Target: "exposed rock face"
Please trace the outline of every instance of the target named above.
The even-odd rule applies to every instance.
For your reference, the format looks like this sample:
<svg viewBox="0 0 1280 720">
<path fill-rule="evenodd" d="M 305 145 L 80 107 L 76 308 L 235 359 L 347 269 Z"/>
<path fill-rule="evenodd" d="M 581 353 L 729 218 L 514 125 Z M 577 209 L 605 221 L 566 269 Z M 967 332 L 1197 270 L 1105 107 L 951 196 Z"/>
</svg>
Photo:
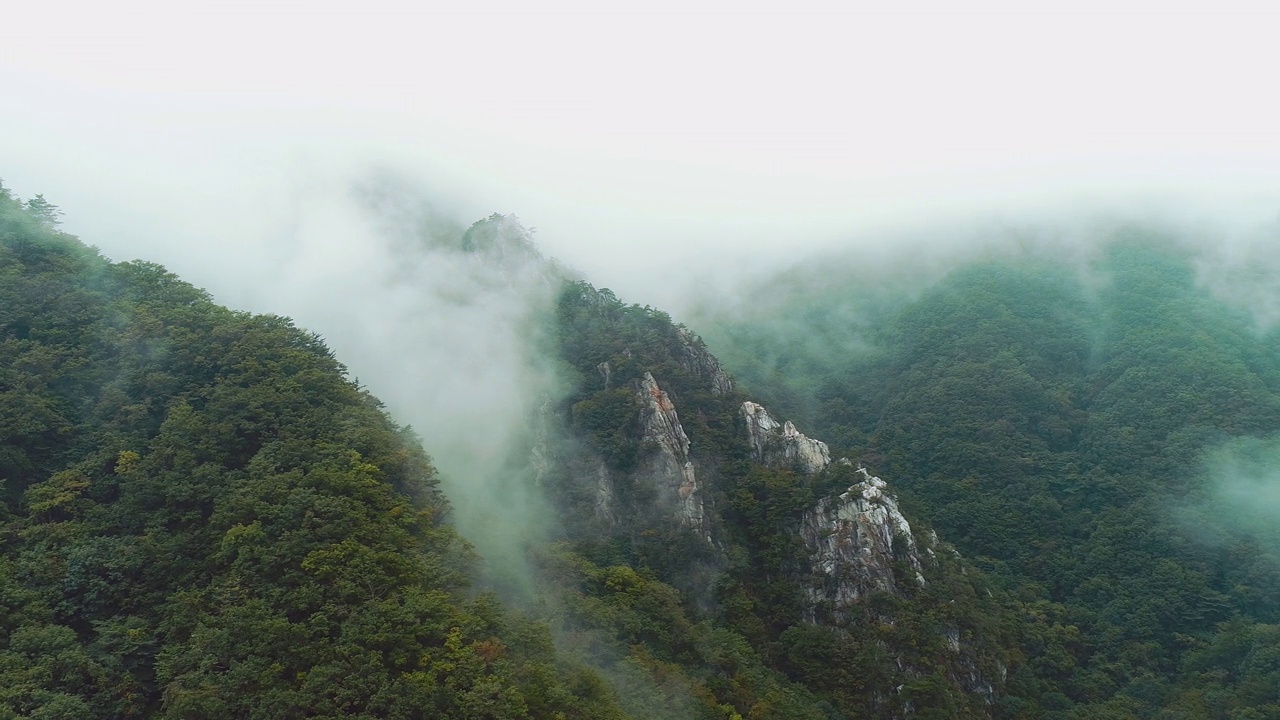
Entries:
<svg viewBox="0 0 1280 720">
<path fill-rule="evenodd" d="M 597 518 L 607 523 L 613 524 L 617 522 L 617 517 L 615 511 L 615 505 L 613 480 L 607 466 L 602 462 L 598 462 L 595 472 L 595 514 Z"/>
<path fill-rule="evenodd" d="M 831 462 L 830 454 L 826 443 L 805 436 L 789 421 L 779 425 L 762 405 L 749 401 L 743 403 L 740 412 L 747 425 L 747 430 L 755 459 L 758 463 L 773 467 L 793 466 L 805 473 L 815 473 L 827 467 Z"/>
<path fill-rule="evenodd" d="M 732 382 L 721 366 L 718 360 L 707 350 L 705 345 L 698 336 L 683 327 L 678 327 L 677 331 L 681 346 L 678 360 L 683 368 L 706 382 L 714 395 L 722 395 L 730 393 L 733 387 Z"/>
<path fill-rule="evenodd" d="M 807 617 L 812 622 L 841 621 L 849 607 L 873 591 L 897 592 L 899 580 L 895 577 L 894 562 L 905 558 L 912 576 L 909 580 L 923 586 L 925 581 L 916 541 L 907 520 L 902 514 L 884 481 L 860 467 L 856 470 L 863 478 L 840 495 L 823 498 L 802 517 L 799 531 L 807 551 L 812 580 L 805 589 L 808 598 Z M 756 462 L 773 467 L 793 467 L 805 473 L 818 473 L 832 464 L 827 444 L 801 434 L 790 421 L 779 424 L 762 405 L 744 401 L 741 409 Z M 842 458 L 838 464 L 852 465 Z"/>
<path fill-rule="evenodd" d="M 915 539 L 908 522 L 901 513 L 893 496 L 886 491 L 886 483 L 859 467 L 863 479 L 838 496 L 825 498 L 802 516 L 800 533 L 808 554 L 812 574 L 811 581 L 805 589 L 808 600 L 807 614 L 810 621 L 841 620 L 849 607 L 873 591 L 897 592 L 899 583 L 894 571 L 895 560 L 904 559 L 910 569 L 910 581 L 922 586 L 925 582 Z"/>
<path fill-rule="evenodd" d="M 654 449 L 642 463 L 642 475 L 650 479 L 658 489 L 659 501 L 675 508 L 680 523 L 695 530 L 709 540 L 710 535 L 692 461 L 689 457 L 690 442 L 681 424 L 675 407 L 666 392 L 661 389 L 651 373 L 646 372 L 636 391 L 641 407 L 640 417 L 643 442 L 652 444 Z"/>
</svg>

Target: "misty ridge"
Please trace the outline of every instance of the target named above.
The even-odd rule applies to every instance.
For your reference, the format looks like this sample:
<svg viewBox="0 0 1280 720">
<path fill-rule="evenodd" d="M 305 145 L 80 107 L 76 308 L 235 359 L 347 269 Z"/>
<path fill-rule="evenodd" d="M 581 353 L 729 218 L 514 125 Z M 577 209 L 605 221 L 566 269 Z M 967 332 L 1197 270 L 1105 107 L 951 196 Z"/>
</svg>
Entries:
<svg viewBox="0 0 1280 720">
<path fill-rule="evenodd" d="M 644 306 L 544 254 L 537 235 L 512 213 L 465 218 L 409 176 L 379 169 L 354 182 L 313 180 L 269 219 L 271 243 L 240 242 L 205 270 L 206 294 L 149 262 L 115 263 L 58 229 L 58 208 L 4 194 L 2 276 L 4 533 L 0 717 L 260 717 L 1085 718 L 1280 717 L 1280 572 L 1275 545 L 1280 386 L 1277 224 L 1242 213 L 1218 221 L 1187 207 L 1055 211 L 852 233 L 844 246 L 790 250 L 696 266 L 683 258 L 621 282 L 673 305 Z M 214 305 L 225 293 L 240 311 Z"/>
<path fill-rule="evenodd" d="M 507 543 L 544 535 L 548 509 L 530 492 L 528 478 L 491 484 L 528 471 L 530 428 L 539 406 L 563 398 L 571 381 L 564 368 L 548 361 L 545 322 L 559 285 L 583 277 L 542 254 L 533 233 L 515 215 L 497 215 L 473 225 L 431 200 L 431 192 L 411 176 L 385 169 L 369 172 L 362 181 L 336 184 L 296 209 L 290 239 L 280 244 L 272 264 L 255 269 L 274 281 L 251 281 L 257 287 L 271 287 L 278 309 L 319 332 L 400 420 L 436 441 L 430 449 L 446 478 L 466 475 L 468 480 L 452 488 L 457 513 L 481 512 L 474 522 L 473 542 L 485 542 L 483 527 L 512 533 Z M 871 331 L 888 317 L 960 268 L 982 263 L 1057 265 L 1091 294 L 1112 280 L 1100 262 L 1109 246 L 1121 238 L 1142 238 L 1183 254 L 1195 272 L 1195 286 L 1249 314 L 1259 336 L 1269 335 L 1280 317 L 1280 225 L 1275 220 L 1250 223 L 1243 212 L 1227 221 L 1209 220 L 1194 204 L 1136 203 L 1128 210 L 1016 211 L 1001 219 L 959 221 L 954 229 L 885 230 L 885 241 L 855 233 L 848 248 L 789 257 L 777 268 L 743 266 L 729 259 L 726 268 L 673 266 L 660 283 L 685 286 L 665 296 L 679 299 L 681 318 L 715 342 L 725 326 L 748 324 L 785 339 L 790 357 L 767 357 L 770 346 L 744 349 L 755 356 L 745 362 L 767 369 L 774 379 L 803 381 L 789 375 L 785 365 L 801 359 L 876 353 Z M 517 545 L 508 544 L 493 556 L 517 556 Z M 830 297 L 844 287 L 857 286 L 838 300 Z M 530 508 L 515 515 L 494 515 L 506 509 Z M 785 406 L 805 395 L 775 399 Z"/>
<path fill-rule="evenodd" d="M 389 288 L 412 287 L 414 307 L 377 342 L 380 358 L 411 357 L 413 369 L 381 369 L 359 373 L 366 378 L 394 377 L 379 395 L 406 409 L 402 417 L 426 436 L 443 440 L 431 450 L 443 470 L 461 530 L 500 571 L 527 576 L 524 557 L 530 543 L 560 534 L 554 512 L 526 467 L 537 407 L 565 396 L 565 368 L 546 364 L 531 323 L 549 308 L 550 288 L 577 275 L 541 258 L 529 232 L 511 215 L 485 229 L 492 245 L 468 244 L 461 222 L 446 220 L 412 181 L 385 174 L 351 192 L 361 213 L 376 227 L 376 240 L 363 245 L 390 254 L 388 278 L 355 292 L 379 310 L 366 315 L 363 303 L 324 313 L 329 322 L 339 317 L 369 333 L 393 302 L 385 299 Z M 685 316 L 732 362 L 738 352 L 752 356 L 739 366 L 777 406 L 804 418 L 814 371 L 793 372 L 795 363 L 812 362 L 828 373 L 832 356 L 876 357 L 875 328 L 957 270 L 976 264 L 1029 264 L 1057 267 L 1094 300 L 1100 288 L 1117 281 L 1102 260 L 1112 244 L 1135 238 L 1179 253 L 1194 271 L 1194 286 L 1248 315 L 1250 329 L 1274 348 L 1278 297 L 1275 222 L 1215 222 L 1191 210 L 1139 206 L 1130 210 L 1081 211 L 1083 216 L 1013 214 L 1020 219 L 963 223 L 957 231 L 938 229 L 906 231 L 889 242 L 856 240 L 848 251 L 828 250 L 818 258 L 788 257 L 789 266 L 778 270 L 746 269 L 743 276 L 716 277 L 717 269 L 671 268 L 670 282 L 685 284 Z M 1202 469 L 1212 501 L 1232 509 L 1225 516 L 1199 516 L 1198 526 L 1235 536 L 1242 516 L 1256 533 L 1278 516 L 1267 500 L 1275 478 L 1257 472 L 1244 482 L 1228 450 L 1210 448 Z M 458 397 L 443 404 L 453 411 L 429 420 L 408 407 L 442 407 L 440 391 L 415 389 L 412 378 L 423 370 Z M 777 336 L 778 345 L 733 342 L 724 328 L 746 326 Z M 459 323 L 424 330 L 434 341 L 402 350 L 426 317 L 458 319 Z M 452 456 L 459 435 L 486 449 L 457 461 Z M 1178 518 L 1198 509 L 1190 502 L 1172 504 L 1166 512 Z M 457 316 L 451 303 L 476 306 L 476 316 Z M 698 275 L 716 294 L 702 293 L 688 275 Z M 463 368 L 476 382 L 458 386 L 456 372 Z M 289 262 L 315 262 L 305 250 Z M 345 344 L 341 332 L 329 331 L 331 342 Z M 837 299 L 832 296 L 852 284 L 857 290 Z M 1106 331 L 1089 330 L 1092 343 Z M 786 348 L 779 357 L 768 354 L 777 346 Z M 791 393 L 772 392 L 780 382 Z"/>
<path fill-rule="evenodd" d="M 1280 122 L 1274 10 L 1258 2 L 722 2 L 346 3 L 45 0 L 6 7 L 0 26 L 0 719 L 299 720 L 1280 720 Z"/>
</svg>

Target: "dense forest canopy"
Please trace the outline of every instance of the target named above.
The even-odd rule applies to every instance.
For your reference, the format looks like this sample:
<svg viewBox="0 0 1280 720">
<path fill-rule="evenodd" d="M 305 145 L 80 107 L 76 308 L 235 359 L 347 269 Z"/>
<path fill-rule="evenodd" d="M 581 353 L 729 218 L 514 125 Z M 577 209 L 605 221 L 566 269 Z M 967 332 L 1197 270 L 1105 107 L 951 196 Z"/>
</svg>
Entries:
<svg viewBox="0 0 1280 720">
<path fill-rule="evenodd" d="M 1197 280 L 1195 247 L 1155 233 L 1130 229 L 1116 233 L 1085 271 L 1042 255 L 982 262 L 958 268 L 917 296 L 890 297 L 883 289 L 828 282 L 791 293 L 788 300 L 744 318 L 708 322 L 710 344 L 752 391 L 792 407 L 817 434 L 894 477 L 906 503 L 1036 615 L 1068 631 L 1061 637 L 1024 639 L 1031 662 L 1011 683 L 1009 703 L 1036 717 L 1202 717 L 1245 718 L 1280 717 L 1280 645 L 1276 645 L 1280 573 L 1273 542 L 1275 472 L 1258 470 L 1280 428 L 1280 332 L 1260 330 L 1246 310 L 1225 304 Z M 1223 487 L 1224 477 L 1239 477 L 1240 442 L 1249 453 L 1252 484 Z M 1240 501 L 1242 490 L 1264 499 L 1263 510 Z"/>
<path fill-rule="evenodd" d="M 547 627 L 504 613 L 493 597 L 467 591 L 471 552 L 446 524 L 448 504 L 437 490 L 435 473 L 417 438 L 390 421 L 376 400 L 355 386 L 321 340 L 281 318 L 228 311 L 158 266 L 142 262 L 114 263 L 57 229 L 51 205 L 19 202 L 3 192 L 0 202 L 0 549 L 0 717 L 63 718 L 192 717 L 215 718 L 579 718 L 624 717 L 603 681 L 588 669 L 558 660 Z"/>
<path fill-rule="evenodd" d="M 476 552 L 456 531 L 422 438 L 396 424 L 317 337 L 281 317 L 229 311 L 154 263 L 111 261 L 59 229 L 60 210 L 41 196 L 22 202 L 0 187 L 0 718 L 672 718 L 696 720 L 888 718 L 1280 719 L 1280 498 L 1273 469 L 1280 457 L 1280 332 L 1265 330 L 1197 282 L 1195 251 L 1147 231 L 1125 231 L 1103 243 L 1089 268 L 1034 254 L 963 264 L 911 292 L 866 282 L 836 262 L 783 275 L 746 317 L 705 316 L 708 344 L 660 310 L 630 304 L 541 260 L 513 219 L 495 214 L 460 234 L 460 252 L 520 257 L 487 279 L 501 286 L 529 268 L 556 300 L 537 312 L 529 348 L 557 370 L 564 392 L 541 403 L 518 478 L 541 495 L 556 531 L 526 548 L 530 587 L 509 598 L 483 589 Z M 906 512 L 882 587 L 835 611 L 814 601 L 812 550 L 800 527 L 870 475 L 882 475 Z M 829 444 L 833 461 L 817 469 L 766 459 L 752 443 L 742 413 L 754 398 Z M 679 492 L 661 484 L 663 452 L 678 458 Z M 525 244 L 507 248 L 503 227 Z"/>
</svg>

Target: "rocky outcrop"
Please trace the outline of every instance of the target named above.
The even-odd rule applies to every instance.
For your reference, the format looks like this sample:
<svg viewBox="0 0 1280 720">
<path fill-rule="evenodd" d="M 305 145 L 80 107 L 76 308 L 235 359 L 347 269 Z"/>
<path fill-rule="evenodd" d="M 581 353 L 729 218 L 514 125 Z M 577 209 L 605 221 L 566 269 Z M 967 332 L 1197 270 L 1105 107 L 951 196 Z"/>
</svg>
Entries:
<svg viewBox="0 0 1280 720">
<path fill-rule="evenodd" d="M 682 368 L 706 383 L 713 395 L 728 395 L 733 389 L 732 382 L 718 361 L 707 349 L 700 337 L 683 327 L 678 327 L 677 332 L 680 345 L 677 359 Z"/>
<path fill-rule="evenodd" d="M 832 462 L 826 443 L 802 435 L 791 422 L 779 423 L 759 404 L 745 401 L 740 410 L 756 462 L 772 467 L 789 468 L 810 474 L 823 471 L 855 481 L 842 493 L 822 498 L 801 516 L 798 533 L 805 551 L 798 579 L 805 601 L 802 615 L 809 622 L 857 632 L 849 623 L 857 617 L 855 606 L 877 591 L 897 594 L 926 585 L 925 567 L 936 567 L 935 547 L 942 547 L 932 529 L 919 542 L 885 482 L 844 458 Z M 941 629 L 949 657 L 946 661 L 948 677 L 955 687 L 982 697 L 986 703 L 992 703 L 1004 681 L 1004 665 L 983 651 L 966 631 L 954 626 Z M 910 655 L 883 644 L 884 651 L 893 656 L 901 677 L 922 677 L 934 671 Z M 877 717 L 906 719 L 916 715 L 918 709 L 887 694 L 879 698 Z M 894 616 L 882 616 L 878 622 L 894 624 Z"/>
<path fill-rule="evenodd" d="M 806 550 L 810 575 L 806 588 L 808 620 L 815 622 L 839 621 L 845 618 L 847 609 L 873 591 L 897 592 L 900 581 L 900 560 L 909 568 L 907 580 L 921 586 L 925 583 L 917 544 L 910 527 L 884 481 L 859 467 L 856 472 L 862 477 L 841 494 L 824 498 L 802 516 L 799 532 Z M 757 463 L 773 467 L 790 467 L 809 474 L 820 472 L 832 464 L 827 444 L 801 434 L 791 421 L 779 424 L 762 405 L 745 401 L 740 408 L 754 456 Z M 852 466 L 843 458 L 837 463 Z"/>
<path fill-rule="evenodd" d="M 862 479 L 837 496 L 824 498 L 802 516 L 800 534 L 807 552 L 811 574 L 806 589 L 808 619 L 813 622 L 836 621 L 844 619 L 847 609 L 870 593 L 876 591 L 897 592 L 903 580 L 921 586 L 925 584 L 917 544 L 908 522 L 899 509 L 895 499 L 887 490 L 884 481 L 859 468 Z"/>
<path fill-rule="evenodd" d="M 602 462 L 597 462 L 595 472 L 595 515 L 597 519 L 609 524 L 615 524 L 617 520 L 613 478 L 606 465 Z"/>
<path fill-rule="evenodd" d="M 910 582 L 923 586 L 922 566 L 915 537 L 885 482 L 859 466 L 856 472 L 862 477 L 843 493 L 822 499 L 802 517 L 799 532 L 807 552 L 810 577 L 806 589 L 808 618 L 813 622 L 840 621 L 849 607 L 873 591 L 897 592 L 900 579 L 898 561 L 906 562 Z M 791 467 L 809 474 L 820 472 L 832 464 L 827 444 L 801 434 L 790 421 L 779 424 L 762 405 L 745 401 L 741 408 L 754 458 L 758 463 L 773 467 Z M 839 464 L 851 465 L 847 459 L 840 459 Z"/>
<path fill-rule="evenodd" d="M 749 401 L 743 403 L 740 413 L 746 423 L 748 436 L 756 462 L 773 467 L 792 467 L 809 474 L 816 473 L 830 465 L 831 459 L 826 443 L 805 436 L 789 421 L 779 424 L 762 405 Z"/>
<path fill-rule="evenodd" d="M 652 448 L 642 460 L 641 477 L 653 483 L 658 491 L 658 501 L 674 509 L 681 525 L 693 529 L 705 538 L 710 539 L 709 529 L 693 463 L 689 456 L 690 442 L 681 424 L 675 407 L 666 392 L 661 389 L 651 373 L 646 372 L 635 388 L 640 407 L 641 440 Z"/>
</svg>

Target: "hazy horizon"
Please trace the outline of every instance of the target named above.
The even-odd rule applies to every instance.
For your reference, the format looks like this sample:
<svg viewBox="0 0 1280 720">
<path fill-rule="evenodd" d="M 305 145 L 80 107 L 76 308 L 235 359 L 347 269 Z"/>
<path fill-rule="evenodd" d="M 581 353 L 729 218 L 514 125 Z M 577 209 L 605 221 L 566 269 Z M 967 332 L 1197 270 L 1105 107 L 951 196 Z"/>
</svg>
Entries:
<svg viewBox="0 0 1280 720">
<path fill-rule="evenodd" d="M 546 252 L 631 301 L 678 307 L 687 283 L 732 284 L 736 275 L 835 248 L 892 249 L 906 236 L 1084 212 L 1170 212 L 1248 225 L 1280 214 L 1280 98 L 1269 92 L 1280 65 L 1260 6 L 1249 3 L 1054 3 L 1031 6 L 995 0 L 964 5 L 925 2 L 877 9 L 833 3 L 650 4 L 638 10 L 573 1 L 410 6 L 384 2 L 313 7 L 290 1 L 181 6 L 133 0 L 109 6 L 71 1 L 22 6 L 7 12 L 0 63 L 9 111 L 0 115 L 0 177 L 23 198 L 40 192 L 66 212 L 66 228 L 118 260 L 139 257 L 165 264 L 230 305 L 268 311 L 240 277 L 264 254 L 278 254 L 308 207 L 383 168 L 411 179 L 441 212 L 464 225 L 494 212 L 518 214 Z"/>
</svg>

